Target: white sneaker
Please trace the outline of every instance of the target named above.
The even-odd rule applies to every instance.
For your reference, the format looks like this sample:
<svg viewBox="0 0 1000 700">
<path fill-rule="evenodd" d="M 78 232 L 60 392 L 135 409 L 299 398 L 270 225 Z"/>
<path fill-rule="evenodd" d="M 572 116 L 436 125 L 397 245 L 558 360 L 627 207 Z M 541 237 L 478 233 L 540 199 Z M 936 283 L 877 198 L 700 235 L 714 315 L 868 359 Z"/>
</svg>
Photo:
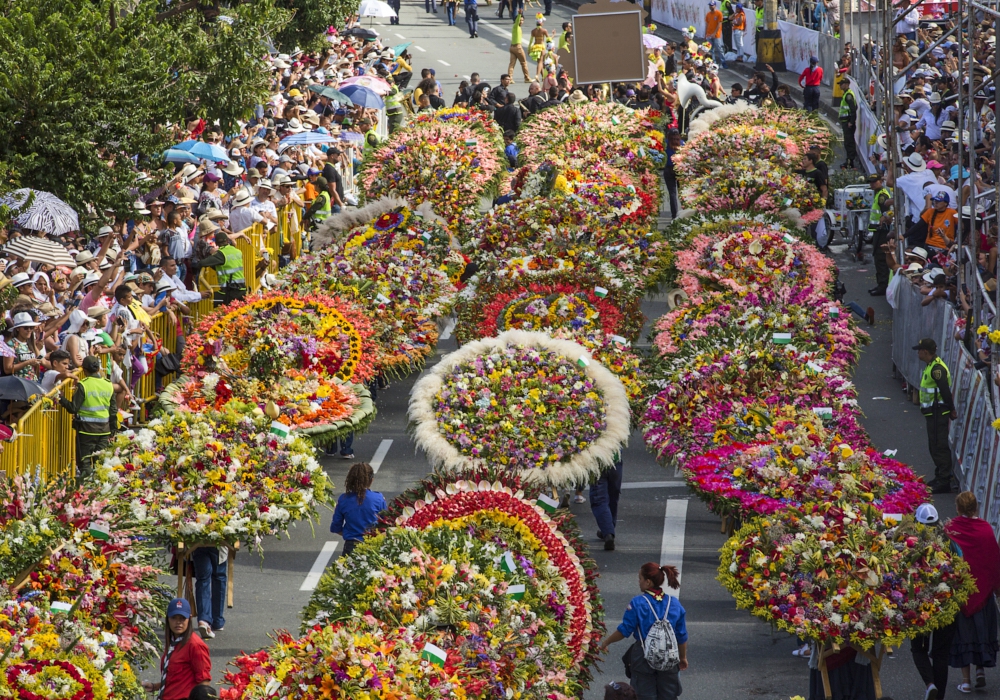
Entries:
<svg viewBox="0 0 1000 700">
<path fill-rule="evenodd" d="M 938 689 L 933 683 L 928 686 L 926 691 L 924 700 L 937 700 L 938 696 Z"/>
<path fill-rule="evenodd" d="M 586 498 L 582 495 L 581 494 L 577 494 L 574 498 L 574 503 L 581 504 L 586 502 Z"/>
<path fill-rule="evenodd" d="M 199 633 L 203 639 L 215 639 L 215 634 L 209 624 L 204 622 L 199 622 Z"/>
</svg>

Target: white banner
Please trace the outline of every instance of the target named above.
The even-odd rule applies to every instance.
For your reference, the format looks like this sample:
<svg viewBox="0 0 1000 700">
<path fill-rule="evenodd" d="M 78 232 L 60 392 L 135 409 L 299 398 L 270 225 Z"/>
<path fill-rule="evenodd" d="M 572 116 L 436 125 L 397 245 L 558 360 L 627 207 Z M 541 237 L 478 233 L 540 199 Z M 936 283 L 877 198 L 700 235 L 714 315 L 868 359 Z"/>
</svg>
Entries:
<svg viewBox="0 0 1000 700">
<path fill-rule="evenodd" d="M 819 32 L 783 21 L 777 21 L 778 27 L 781 33 L 786 69 L 799 74 L 810 66 L 810 57 L 819 57 Z"/>
<path fill-rule="evenodd" d="M 881 153 L 875 142 L 878 135 L 884 133 L 875 116 L 864 97 L 866 93 L 862 91 L 853 78 L 850 79 L 850 87 L 853 91 L 857 102 L 856 143 L 860 164 L 868 175 L 875 172 L 875 166 L 871 160 L 871 156 Z"/>
<path fill-rule="evenodd" d="M 651 7 L 650 16 L 655 23 L 663 24 L 677 30 L 683 30 L 691 26 L 696 27 L 696 40 L 704 41 L 706 23 L 705 18 L 708 11 L 708 0 L 651 0 Z M 747 22 L 747 28 L 744 39 L 744 53 L 749 55 L 751 63 L 756 61 L 755 33 L 755 14 L 749 0 L 744 5 L 744 12 Z"/>
</svg>

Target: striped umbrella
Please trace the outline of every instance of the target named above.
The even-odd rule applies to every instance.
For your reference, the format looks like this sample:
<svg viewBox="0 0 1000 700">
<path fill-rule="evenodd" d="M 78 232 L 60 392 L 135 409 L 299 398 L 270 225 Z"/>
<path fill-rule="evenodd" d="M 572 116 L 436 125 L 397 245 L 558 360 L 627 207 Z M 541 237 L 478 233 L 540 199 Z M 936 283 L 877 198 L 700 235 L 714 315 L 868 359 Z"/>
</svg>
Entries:
<svg viewBox="0 0 1000 700">
<path fill-rule="evenodd" d="M 51 193 L 21 188 L 0 199 L 0 205 L 5 205 L 15 212 L 14 220 L 23 228 L 58 235 L 80 229 L 78 216 L 73 208 Z"/>
<path fill-rule="evenodd" d="M 0 253 L 15 255 L 26 260 L 57 266 L 74 268 L 76 264 L 74 259 L 63 245 L 46 239 L 33 236 L 21 236 L 10 241 L 0 249 Z"/>
</svg>

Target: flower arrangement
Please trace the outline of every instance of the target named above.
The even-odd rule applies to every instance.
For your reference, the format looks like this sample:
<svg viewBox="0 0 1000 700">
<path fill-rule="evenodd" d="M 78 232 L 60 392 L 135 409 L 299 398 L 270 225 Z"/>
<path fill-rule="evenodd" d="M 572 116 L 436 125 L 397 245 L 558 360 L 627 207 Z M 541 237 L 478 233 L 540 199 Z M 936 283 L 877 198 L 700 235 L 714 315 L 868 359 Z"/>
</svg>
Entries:
<svg viewBox="0 0 1000 700">
<path fill-rule="evenodd" d="M 365 382 L 372 378 L 379 363 L 378 350 L 373 339 L 374 327 L 358 305 L 346 299 L 314 294 L 294 294 L 272 291 L 224 306 L 201 320 L 195 332 L 188 339 L 182 362 L 182 371 L 197 377 L 209 372 L 224 370 L 266 383 L 275 381 L 289 369 L 315 371 L 322 376 L 335 377 L 345 381 Z"/>
<path fill-rule="evenodd" d="M 940 532 L 904 516 L 901 522 L 883 518 L 882 512 L 869 506 L 841 502 L 804 505 L 755 519 L 743 527 L 725 544 L 720 555 L 719 581 L 734 595 L 738 606 L 790 633 L 818 643 L 851 644 L 867 650 L 877 643 L 896 648 L 905 640 L 949 624 L 974 587 L 965 562 L 951 553 Z"/>
<path fill-rule="evenodd" d="M 0 500 L 6 505 L 0 520 L 0 590 L 47 596 L 50 601 L 72 608 L 72 618 L 87 622 L 114 636 L 120 653 L 138 663 L 154 657 L 159 646 L 156 632 L 167 600 L 157 581 L 159 571 L 153 564 L 156 553 L 145 542 L 148 530 L 127 513 L 116 513 L 108 498 L 90 489 L 73 490 L 62 483 L 28 482 L 21 476 L 0 483 Z"/>
<path fill-rule="evenodd" d="M 585 347 L 598 362 L 618 378 L 624 387 L 629 400 L 632 418 L 634 422 L 641 416 L 645 406 L 648 378 L 644 361 L 626 338 L 598 331 L 589 331 L 560 328 L 551 332 L 553 338 L 571 340 Z"/>
<path fill-rule="evenodd" d="M 681 199 L 685 206 L 705 212 L 720 212 L 738 210 L 751 210 L 778 215 L 788 209 L 797 209 L 802 215 L 802 220 L 807 224 L 822 218 L 823 202 L 816 187 L 799 175 L 767 160 L 748 156 L 740 160 L 719 162 L 706 174 L 686 182 L 681 192 Z"/>
<path fill-rule="evenodd" d="M 465 248 L 474 258 L 484 253 L 498 253 L 510 249 L 523 249 L 535 252 L 551 252 L 562 249 L 572 248 L 578 241 L 582 241 L 603 227 L 589 205 L 581 199 L 556 192 L 552 197 L 515 200 L 503 205 L 495 207 L 483 216 L 470 232 L 470 240 L 466 242 Z"/>
<path fill-rule="evenodd" d="M 445 357 L 417 382 L 411 393 L 409 415 L 416 444 L 427 454 L 432 464 L 452 473 L 491 463 L 520 474 L 527 481 L 561 485 L 588 479 L 613 463 L 614 456 L 629 437 L 629 400 L 620 380 L 593 359 L 583 346 L 539 333 L 507 331 L 496 337 L 473 341 Z"/>
<path fill-rule="evenodd" d="M 35 592 L 14 599 L 8 590 L 0 589 L 0 643 L 4 650 L 0 663 L 0 697 L 21 700 L 141 700 L 145 695 L 129 662 L 119 646 L 119 638 L 113 633 L 103 631 L 82 619 L 74 611 L 50 610 L 44 597 Z"/>
<path fill-rule="evenodd" d="M 800 151 L 797 141 L 789 139 L 778 130 L 755 125 L 733 124 L 727 128 L 707 130 L 689 139 L 673 160 L 676 172 L 684 178 L 690 179 L 709 175 L 717 163 L 724 162 L 734 156 L 754 157 L 786 169 L 797 168 L 804 153 Z"/>
<path fill-rule="evenodd" d="M 526 281 L 519 277 L 504 277 L 491 282 L 478 282 L 473 295 L 460 297 L 457 312 L 456 337 L 460 343 L 513 329 L 535 331 L 562 328 L 585 331 L 596 330 L 634 340 L 638 337 L 644 321 L 638 296 L 615 285 L 598 274 L 588 274 L 584 268 L 568 273 L 547 275 L 543 281 Z"/>
<path fill-rule="evenodd" d="M 689 249 L 678 253 L 675 264 L 681 274 L 680 285 L 691 297 L 705 290 L 729 289 L 739 293 L 768 289 L 781 285 L 797 284 L 811 287 L 813 300 L 824 294 L 832 286 L 834 277 L 834 263 L 813 246 L 799 242 L 778 232 L 763 228 L 748 228 L 717 240 L 703 234 L 695 238 Z"/>
<path fill-rule="evenodd" d="M 806 153 L 814 146 L 819 148 L 824 159 L 832 155 L 830 130 L 827 124 L 818 114 L 797 110 L 788 110 L 769 107 L 755 109 L 728 116 L 718 121 L 714 126 L 713 133 L 723 133 L 734 128 L 744 128 L 775 136 L 783 141 L 787 147 L 795 149 L 800 154 Z"/>
<path fill-rule="evenodd" d="M 312 445 L 301 437 L 283 437 L 268 430 L 272 420 L 260 414 L 231 411 L 223 413 L 206 412 L 178 414 L 152 420 L 143 428 L 118 434 L 94 470 L 103 493 L 146 527 L 162 542 L 183 542 L 189 544 L 247 542 L 260 549 L 263 537 L 285 532 L 290 522 L 318 517 L 317 506 L 328 502 L 330 482 L 314 456 Z"/>
</svg>

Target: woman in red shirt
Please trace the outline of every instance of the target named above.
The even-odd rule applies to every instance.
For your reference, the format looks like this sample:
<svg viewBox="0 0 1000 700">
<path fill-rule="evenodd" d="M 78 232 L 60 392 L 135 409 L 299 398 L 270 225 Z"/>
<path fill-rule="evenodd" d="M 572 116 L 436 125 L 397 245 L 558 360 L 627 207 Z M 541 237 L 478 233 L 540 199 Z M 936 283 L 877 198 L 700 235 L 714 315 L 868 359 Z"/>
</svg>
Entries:
<svg viewBox="0 0 1000 700">
<path fill-rule="evenodd" d="M 164 651 L 161 657 L 161 679 L 159 683 L 143 682 L 143 687 L 150 692 L 158 691 L 156 700 L 187 700 L 196 686 L 209 684 L 211 680 L 211 663 L 209 649 L 200 636 L 194 632 L 191 622 L 191 607 L 186 599 L 175 598 L 168 604 Z"/>
</svg>

